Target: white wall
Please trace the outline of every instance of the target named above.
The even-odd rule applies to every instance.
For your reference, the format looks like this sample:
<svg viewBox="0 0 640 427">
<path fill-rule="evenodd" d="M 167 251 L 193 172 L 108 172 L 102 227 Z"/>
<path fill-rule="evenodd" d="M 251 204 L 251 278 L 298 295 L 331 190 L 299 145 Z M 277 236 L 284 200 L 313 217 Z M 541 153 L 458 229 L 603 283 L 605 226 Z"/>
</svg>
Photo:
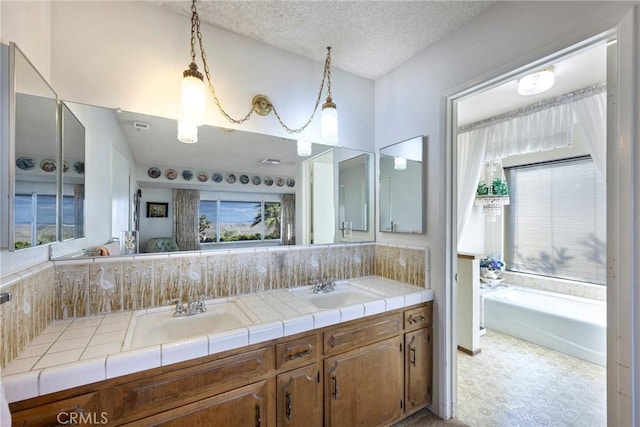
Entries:
<svg viewBox="0 0 640 427">
<path fill-rule="evenodd" d="M 47 81 L 51 82 L 51 1 L 46 0 L 42 1 L 0 1 L 0 19 L 1 39 L 2 43 L 15 42 L 20 49 Z"/>
<path fill-rule="evenodd" d="M 616 26 L 623 12 L 636 3 L 602 2 L 498 2 L 485 12 L 441 41 L 431 46 L 375 82 L 375 142 L 377 148 L 407 139 L 417 134 L 424 134 L 429 137 L 427 171 L 427 233 L 418 236 L 377 233 L 376 241 L 401 244 L 424 245 L 431 247 L 430 282 L 436 298 L 435 314 L 436 320 L 434 366 L 440 367 L 435 379 L 434 389 L 438 391 L 434 399 L 435 410 L 442 416 L 451 415 L 447 398 L 453 385 L 445 364 L 451 361 L 452 332 L 444 327 L 449 321 L 448 304 L 451 304 L 453 260 L 449 257 L 448 243 L 455 241 L 455 235 L 447 237 L 454 230 L 448 225 L 450 216 L 447 209 L 454 204 L 447 186 L 453 180 L 452 170 L 447 167 L 447 157 L 452 155 L 446 140 L 446 96 L 530 63 Z"/>
<path fill-rule="evenodd" d="M 97 1 L 93 2 L 52 2 L 52 69 L 53 83 L 62 98 L 107 107 L 120 107 L 124 110 L 172 118 L 179 118 L 181 75 L 189 63 L 190 19 L 145 2 L 124 2 Z M 305 123 L 316 100 L 323 64 L 266 45 L 202 23 L 202 34 L 214 85 L 225 109 L 234 117 L 243 116 L 250 110 L 250 102 L 254 95 L 262 93 L 270 97 L 289 126 L 296 127 Z M 340 116 L 340 143 L 352 148 L 373 151 L 373 82 L 333 68 L 332 73 L 332 91 Z M 246 130 L 273 135 L 288 136 L 279 126 L 274 115 L 265 117 L 255 116 L 241 127 Z M 221 117 L 209 96 L 207 124 L 236 128 Z M 318 119 L 300 136 L 311 141 L 321 142 Z"/>
<path fill-rule="evenodd" d="M 142 194 L 140 206 L 140 229 L 139 236 L 140 246 L 139 251 L 145 252 L 144 246 L 147 240 L 154 237 L 173 237 L 173 227 L 172 220 L 173 216 L 172 207 L 172 189 L 141 188 Z M 151 202 L 168 203 L 168 216 L 165 218 L 147 218 L 147 202 Z"/>
</svg>

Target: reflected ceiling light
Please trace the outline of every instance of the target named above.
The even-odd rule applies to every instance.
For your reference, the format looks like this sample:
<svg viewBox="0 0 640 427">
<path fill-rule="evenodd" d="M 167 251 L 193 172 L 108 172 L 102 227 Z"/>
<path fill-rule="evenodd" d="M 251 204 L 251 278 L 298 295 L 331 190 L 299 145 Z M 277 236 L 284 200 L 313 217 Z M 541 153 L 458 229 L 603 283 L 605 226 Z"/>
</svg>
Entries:
<svg viewBox="0 0 640 427">
<path fill-rule="evenodd" d="M 394 169 L 399 170 L 405 170 L 407 166 L 407 159 L 403 157 L 399 156 L 395 156 L 394 159 Z"/>
<path fill-rule="evenodd" d="M 196 125 L 188 121 L 179 120 L 178 123 L 178 140 L 184 143 L 194 143 L 198 142 L 198 130 Z"/>
<path fill-rule="evenodd" d="M 518 94 L 525 96 L 535 95 L 549 90 L 554 84 L 554 67 L 552 66 L 545 69 L 525 76 L 518 80 Z"/>
<path fill-rule="evenodd" d="M 327 85 L 327 96 L 326 101 L 322 106 L 321 120 L 322 140 L 329 144 L 335 145 L 338 141 L 338 130 L 336 105 L 333 101 L 331 94 L 331 47 L 327 47 L 327 55 L 325 60 L 323 76 L 313 110 L 305 124 L 297 128 L 290 127 L 284 123 L 278 111 L 267 96 L 260 94 L 255 96 L 252 100 L 250 111 L 242 118 L 234 118 L 226 112 L 216 94 L 203 46 L 199 15 L 196 6 L 196 0 L 192 0 L 191 13 L 191 62 L 188 69 L 183 72 L 182 97 L 182 121 L 187 122 L 196 127 L 204 123 L 205 104 L 204 85 L 204 78 L 206 78 L 208 87 L 215 104 L 222 116 L 231 123 L 238 125 L 248 120 L 254 112 L 263 116 L 273 112 L 280 126 L 289 134 L 300 133 L 306 129 L 312 121 L 320 104 L 325 85 Z M 204 76 L 199 72 L 196 62 L 196 39 L 198 44 L 204 72 Z"/>
<path fill-rule="evenodd" d="M 310 141 L 302 140 L 298 140 L 297 143 L 297 155 L 302 157 L 306 157 L 311 155 L 312 153 L 312 144 Z"/>
</svg>

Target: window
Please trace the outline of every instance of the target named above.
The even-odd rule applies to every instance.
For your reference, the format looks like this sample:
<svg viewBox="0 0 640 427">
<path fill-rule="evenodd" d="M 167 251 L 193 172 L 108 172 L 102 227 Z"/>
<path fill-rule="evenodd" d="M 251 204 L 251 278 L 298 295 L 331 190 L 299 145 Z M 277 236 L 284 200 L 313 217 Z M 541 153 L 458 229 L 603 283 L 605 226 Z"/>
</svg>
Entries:
<svg viewBox="0 0 640 427">
<path fill-rule="evenodd" d="M 511 191 L 510 206 L 505 207 L 505 263 L 508 270 L 582 281 L 599 284 L 606 284 L 606 193 L 604 181 L 598 174 L 590 157 L 518 167 L 509 168 L 505 170 Z"/>
<path fill-rule="evenodd" d="M 201 200 L 200 205 L 200 223 L 199 230 L 201 243 L 233 242 L 241 241 L 279 240 L 281 236 L 281 202 L 272 202 Z"/>
<path fill-rule="evenodd" d="M 16 194 L 15 199 L 15 248 L 18 249 L 44 244 L 56 241 L 56 196 L 43 194 L 31 193 L 33 194 Z"/>
</svg>

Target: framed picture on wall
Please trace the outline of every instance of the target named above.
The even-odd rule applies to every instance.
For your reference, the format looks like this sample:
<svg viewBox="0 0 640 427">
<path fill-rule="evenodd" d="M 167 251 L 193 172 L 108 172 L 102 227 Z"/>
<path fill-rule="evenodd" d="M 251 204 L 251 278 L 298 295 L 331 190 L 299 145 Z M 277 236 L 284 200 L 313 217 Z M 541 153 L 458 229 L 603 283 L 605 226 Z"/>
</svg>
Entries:
<svg viewBox="0 0 640 427">
<path fill-rule="evenodd" d="M 163 218 L 168 217 L 168 203 L 151 202 L 147 202 L 147 218 Z"/>
</svg>

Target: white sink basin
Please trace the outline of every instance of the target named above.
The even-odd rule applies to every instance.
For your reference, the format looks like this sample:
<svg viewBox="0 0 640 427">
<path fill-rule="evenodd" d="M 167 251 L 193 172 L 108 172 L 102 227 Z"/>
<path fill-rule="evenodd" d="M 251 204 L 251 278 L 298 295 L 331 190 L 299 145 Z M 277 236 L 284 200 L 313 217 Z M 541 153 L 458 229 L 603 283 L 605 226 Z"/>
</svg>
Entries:
<svg viewBox="0 0 640 427">
<path fill-rule="evenodd" d="M 303 299 L 317 307 L 323 309 L 329 309 L 352 305 L 356 304 L 360 304 L 379 299 L 384 297 L 361 288 L 347 284 L 342 283 L 336 285 L 333 291 L 325 293 L 313 293 L 313 288 L 308 287 L 303 289 L 292 289 L 291 292 L 297 297 Z"/>
<path fill-rule="evenodd" d="M 138 315 L 134 315 L 125 340 L 125 347 L 136 348 L 212 333 L 233 329 L 249 325 L 253 323 L 235 303 L 234 301 L 207 305 L 207 312 L 181 317 L 173 317 L 174 307 L 168 307 L 164 310 Z"/>
</svg>

